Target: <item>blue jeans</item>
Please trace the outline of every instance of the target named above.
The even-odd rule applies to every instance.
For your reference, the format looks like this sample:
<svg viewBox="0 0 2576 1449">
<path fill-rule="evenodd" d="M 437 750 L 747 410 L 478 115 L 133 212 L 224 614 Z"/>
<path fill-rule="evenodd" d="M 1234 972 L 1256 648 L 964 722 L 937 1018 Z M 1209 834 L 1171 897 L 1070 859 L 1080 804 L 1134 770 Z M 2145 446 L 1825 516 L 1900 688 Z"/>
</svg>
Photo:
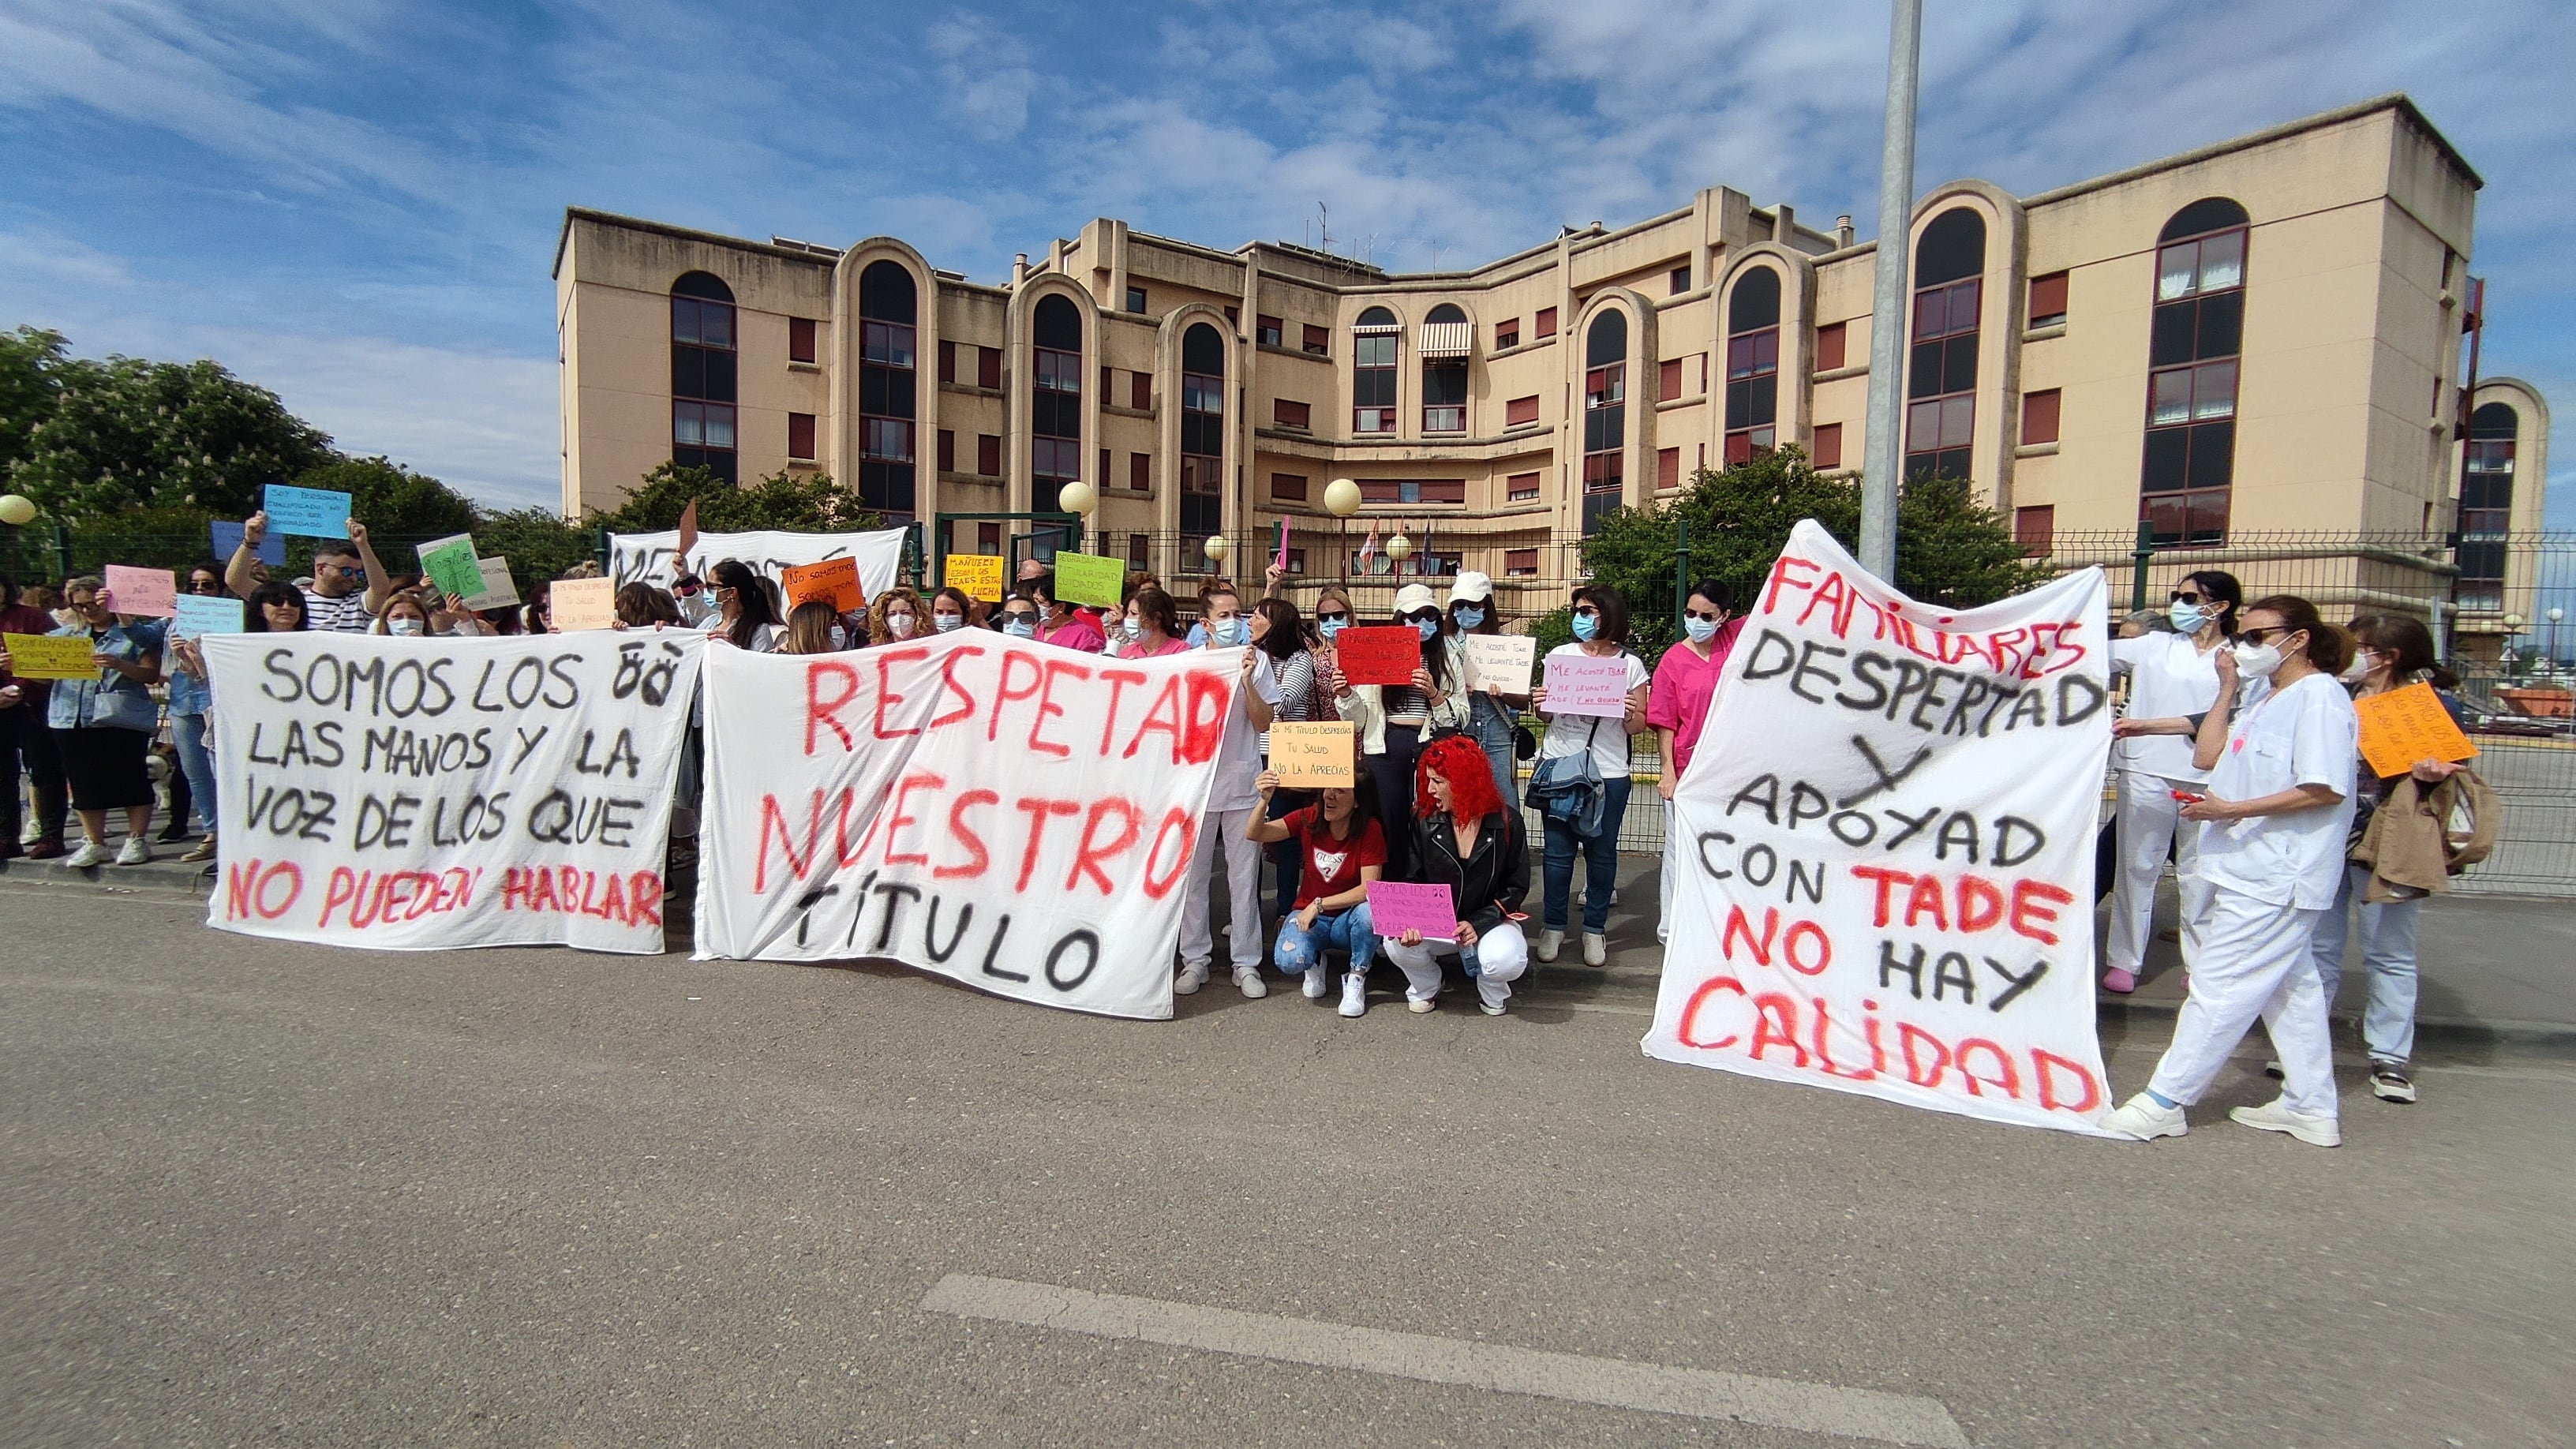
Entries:
<svg viewBox="0 0 2576 1449">
<path fill-rule="evenodd" d="M 1301 882 L 1303 847 L 1301 842 L 1294 835 L 1264 847 L 1275 881 L 1276 915 L 1284 920 L 1289 915 Z M 1274 792 L 1265 812 L 1264 820 L 1277 821 L 1298 809 L 1318 803 L 1321 792 L 1281 789 Z"/>
<path fill-rule="evenodd" d="M 1498 794 L 1507 810 L 1518 810 L 1516 766 L 1512 742 L 1513 714 L 1486 694 L 1479 692 L 1469 696 L 1470 718 L 1467 732 L 1483 749 L 1493 772 Z"/>
<path fill-rule="evenodd" d="M 1324 950 L 1339 949 L 1348 952 L 1350 970 L 1365 973 L 1372 961 L 1377 941 L 1368 904 L 1364 901 L 1336 914 L 1319 912 L 1312 931 L 1300 928 L 1297 911 L 1283 912 L 1273 952 L 1274 965 L 1289 975 L 1301 975 L 1320 964 Z"/>
<path fill-rule="evenodd" d="M 170 716 L 173 750 L 188 786 L 193 808 L 210 836 L 216 832 L 218 819 L 215 765 L 208 742 L 205 716 L 201 714 L 175 714 Z"/>
<path fill-rule="evenodd" d="M 2364 1042 L 2370 1059 L 2404 1064 L 2411 1058 L 2419 980 L 2415 944 L 2421 899 L 2377 904 L 2359 903 L 2357 898 L 2370 877 L 2367 868 L 2348 865 L 2333 906 L 2319 916 L 2312 940 L 2313 955 L 2329 1012 L 2340 983 L 2349 919 L 2347 912 L 2357 908 L 2360 924 L 2360 946 L 2367 977 L 2367 998 L 2362 1020 Z"/>
<path fill-rule="evenodd" d="M 1543 927 L 1555 931 L 1565 931 L 1575 856 L 1579 847 L 1586 859 L 1586 875 L 1582 927 L 1586 933 L 1603 934 L 1617 873 L 1617 839 L 1632 784 L 1624 767 L 1615 778 L 1605 780 L 1605 801 L 1597 833 L 1586 837 L 1552 819 L 1545 822 L 1543 866 Z"/>
</svg>

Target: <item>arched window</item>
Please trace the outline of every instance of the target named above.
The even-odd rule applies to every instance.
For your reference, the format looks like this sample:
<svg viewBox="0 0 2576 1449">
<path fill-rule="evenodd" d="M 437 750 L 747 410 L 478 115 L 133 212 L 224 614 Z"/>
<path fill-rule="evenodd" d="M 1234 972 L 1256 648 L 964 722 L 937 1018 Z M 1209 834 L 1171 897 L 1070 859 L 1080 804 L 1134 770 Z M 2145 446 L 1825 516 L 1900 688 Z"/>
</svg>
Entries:
<svg viewBox="0 0 2576 1449">
<path fill-rule="evenodd" d="M 1401 327 L 1394 313 L 1385 307 L 1371 307 L 1362 311 L 1354 328 L 1353 432 L 1359 434 L 1393 433 L 1396 429 L 1397 377 L 1396 370 L 1400 349 Z"/>
<path fill-rule="evenodd" d="M 2179 210 L 2162 229 L 2158 245 L 2140 512 L 2158 543 L 2217 542 L 2225 538 L 2230 509 L 2234 428 L 2239 379 L 2248 216 L 2242 206 L 2227 198 L 2206 198 Z"/>
<path fill-rule="evenodd" d="M 1082 470 L 1081 381 L 1083 373 L 1081 317 L 1074 303 L 1061 294 L 1047 294 L 1035 304 L 1033 319 L 1033 385 L 1031 389 L 1031 426 L 1033 461 L 1032 509 L 1055 512 L 1063 484 L 1077 480 Z"/>
<path fill-rule="evenodd" d="M 1468 354 L 1474 331 L 1465 312 L 1455 304 L 1443 303 L 1433 307 L 1426 316 L 1423 329 L 1423 433 L 1462 433 L 1466 430 L 1468 371 Z"/>
<path fill-rule="evenodd" d="M 1962 207 L 1943 212 L 1926 226 L 1916 246 L 1904 473 L 1910 477 L 1924 472 L 1966 480 L 1971 474 L 1982 274 L 1986 239 L 1985 221 L 1977 211 Z"/>
<path fill-rule="evenodd" d="M 896 262 L 881 260 L 867 265 L 860 277 L 860 316 L 862 320 L 862 355 L 860 373 L 861 452 L 859 490 L 862 503 L 893 520 L 909 520 L 915 506 L 917 289 L 910 273 Z"/>
<path fill-rule="evenodd" d="M 737 359 L 734 298 L 726 282 L 707 273 L 693 270 L 676 279 L 671 289 L 672 462 L 678 466 L 705 468 L 728 484 L 738 481 L 736 429 Z"/>
<path fill-rule="evenodd" d="M 1182 342 L 1180 527 L 1187 538 L 1197 539 L 1223 531 L 1224 464 L 1225 345 L 1216 328 L 1202 321 L 1187 327 Z M 1209 567 L 1196 547 L 1182 548 L 1184 566 L 1195 571 Z"/>
<path fill-rule="evenodd" d="M 1729 466 L 1747 462 L 1757 453 L 1769 451 L 1776 445 L 1776 430 L 1781 282 L 1779 273 L 1766 266 L 1749 269 L 1733 286 L 1729 297 L 1724 460 Z"/>
<path fill-rule="evenodd" d="M 1624 374 L 1629 334 L 1624 312 L 1614 308 L 1605 308 L 1591 323 L 1586 336 L 1583 460 L 1583 530 L 1589 534 L 1601 516 L 1620 506 L 1624 484 Z"/>
<path fill-rule="evenodd" d="M 2499 611 L 2503 606 L 2506 536 L 2510 525 L 2519 420 L 2516 410 L 2506 403 L 2492 402 L 2477 406 L 2471 417 L 2458 520 L 2462 542 L 2455 553 L 2459 571 L 2454 587 L 2454 602 L 2464 610 Z"/>
</svg>

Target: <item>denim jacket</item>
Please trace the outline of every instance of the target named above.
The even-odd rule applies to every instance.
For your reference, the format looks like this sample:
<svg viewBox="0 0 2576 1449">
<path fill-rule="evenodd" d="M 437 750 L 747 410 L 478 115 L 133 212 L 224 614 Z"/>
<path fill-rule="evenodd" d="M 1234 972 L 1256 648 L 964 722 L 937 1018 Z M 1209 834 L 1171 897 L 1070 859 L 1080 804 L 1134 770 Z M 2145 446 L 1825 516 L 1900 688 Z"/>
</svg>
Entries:
<svg viewBox="0 0 2576 1449">
<path fill-rule="evenodd" d="M 56 680 L 50 693 L 49 724 L 52 728 L 115 727 L 149 733 L 157 730 L 159 710 L 147 686 L 103 668 L 96 679 Z M 93 651 L 131 660 L 161 651 L 164 631 L 150 623 L 115 623 L 97 634 Z M 88 637 L 92 631 L 84 624 L 53 630 L 54 637 Z"/>
<path fill-rule="evenodd" d="M 200 716 L 207 713 L 211 705 L 210 682 L 189 674 L 165 642 L 162 661 L 166 690 L 167 712 L 173 716 Z"/>
</svg>

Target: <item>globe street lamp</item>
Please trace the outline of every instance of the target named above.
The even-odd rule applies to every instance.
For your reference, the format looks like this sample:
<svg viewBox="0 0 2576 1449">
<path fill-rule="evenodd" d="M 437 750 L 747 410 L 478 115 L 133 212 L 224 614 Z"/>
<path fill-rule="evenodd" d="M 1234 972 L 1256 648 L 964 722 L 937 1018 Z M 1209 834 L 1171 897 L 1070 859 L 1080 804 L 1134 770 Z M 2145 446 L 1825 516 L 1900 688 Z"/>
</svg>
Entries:
<svg viewBox="0 0 2576 1449">
<path fill-rule="evenodd" d="M 1082 520 L 1078 530 L 1077 551 L 1087 553 L 1090 544 L 1089 529 L 1092 517 L 1098 506 L 1098 494 L 1092 485 L 1077 480 L 1063 484 L 1059 491 L 1058 507 Z"/>
<path fill-rule="evenodd" d="M 2557 628 L 2564 615 L 2563 608 L 2553 606 L 2547 612 L 2545 616 L 2549 625 L 2547 640 L 2547 651 L 2553 670 L 2557 667 L 2559 659 L 2556 637 Z"/>
<path fill-rule="evenodd" d="M 1325 510 L 1336 518 L 1337 576 L 1348 582 L 1349 552 L 1347 546 L 1347 520 L 1359 510 L 1363 501 L 1361 489 L 1354 480 L 1346 477 L 1331 480 L 1322 494 Z"/>
</svg>

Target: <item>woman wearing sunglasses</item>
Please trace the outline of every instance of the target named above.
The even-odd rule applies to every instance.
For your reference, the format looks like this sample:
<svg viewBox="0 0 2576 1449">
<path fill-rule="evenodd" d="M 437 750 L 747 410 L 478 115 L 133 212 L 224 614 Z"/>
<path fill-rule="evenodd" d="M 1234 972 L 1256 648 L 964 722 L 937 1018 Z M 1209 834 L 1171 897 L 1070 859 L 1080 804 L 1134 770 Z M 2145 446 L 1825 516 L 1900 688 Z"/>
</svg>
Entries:
<svg viewBox="0 0 2576 1449">
<path fill-rule="evenodd" d="M 2358 715 L 2337 678 L 2353 654 L 2349 637 L 2321 621 L 2312 603 L 2277 594 L 2250 605 L 2230 651 L 2217 660 L 2218 690 L 2193 742 L 2195 767 L 2208 773 L 2205 789 L 2189 793 L 2180 814 L 2199 831 L 2194 863 L 2199 906 L 2186 1002 L 2148 1087 L 2103 1120 L 2106 1131 L 2141 1140 L 2186 1133 L 2185 1108 L 2200 1098 L 2257 1018 L 2264 1023 L 2285 1074 L 2283 1095 L 2268 1104 L 2231 1110 L 2232 1121 L 2325 1148 L 2341 1144 L 2325 999 L 2313 952 L 2315 930 L 2343 882 L 2358 743 Z M 2252 683 L 2237 707 L 2239 674 Z"/>
<path fill-rule="evenodd" d="M 1445 631 L 1443 610 L 1429 586 L 1411 582 L 1397 591 L 1392 623 L 1418 631 L 1422 656 L 1407 685 L 1351 685 L 1335 663 L 1330 679 L 1337 714 L 1353 723 L 1363 746 L 1361 763 L 1375 779 L 1380 803 L 1389 818 L 1410 819 L 1413 813 L 1415 766 L 1424 737 L 1438 729 L 1463 730 L 1467 721 L 1460 647 Z M 1390 832 L 1388 878 L 1409 879 L 1411 841 L 1400 831 Z"/>
<path fill-rule="evenodd" d="M 2199 916 L 2192 866 L 2197 830 L 2179 829 L 2177 792 L 2197 793 L 2208 778 L 2207 769 L 2195 765 L 2189 738 L 2131 728 L 2118 731 L 2114 748 L 2116 873 L 2104 959 L 2104 988 L 2120 994 L 2134 991 L 2152 929 L 2156 885 L 2169 852 L 2176 858 L 2186 966 L 2193 960 L 2192 922 Z M 2243 590 L 2232 574 L 2204 570 L 2185 577 L 2172 592 L 2168 615 L 2175 631 L 2111 641 L 2112 668 L 2129 672 L 2127 721 L 2175 720 L 2209 709 L 2218 689 L 2217 657 L 2235 625 Z"/>
</svg>

